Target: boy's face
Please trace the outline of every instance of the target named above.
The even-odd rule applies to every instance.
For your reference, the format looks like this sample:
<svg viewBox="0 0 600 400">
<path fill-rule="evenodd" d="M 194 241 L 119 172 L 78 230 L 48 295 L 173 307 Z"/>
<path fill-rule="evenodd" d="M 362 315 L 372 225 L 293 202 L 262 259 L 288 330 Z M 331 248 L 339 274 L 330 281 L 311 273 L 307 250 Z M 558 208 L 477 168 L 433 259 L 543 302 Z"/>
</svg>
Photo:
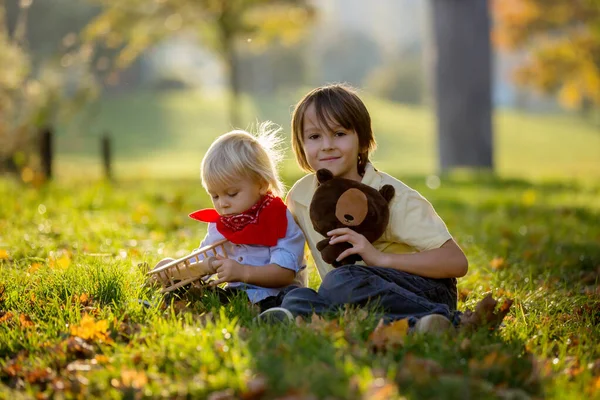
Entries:
<svg viewBox="0 0 600 400">
<path fill-rule="evenodd" d="M 336 121 L 328 121 L 328 124 L 321 123 L 318 118 L 314 104 L 312 104 L 307 107 L 303 117 L 303 146 L 306 157 L 308 163 L 314 171 L 323 168 L 330 170 L 334 176 L 359 181 L 362 179 L 358 172 L 358 164 L 359 142 L 357 133 L 353 130 L 344 128 Z"/>
<path fill-rule="evenodd" d="M 228 183 L 208 188 L 208 192 L 211 197 L 214 206 L 219 215 L 224 216 L 239 214 L 249 209 L 261 199 L 267 192 L 267 185 L 258 184 L 249 179 L 241 179 Z"/>
</svg>

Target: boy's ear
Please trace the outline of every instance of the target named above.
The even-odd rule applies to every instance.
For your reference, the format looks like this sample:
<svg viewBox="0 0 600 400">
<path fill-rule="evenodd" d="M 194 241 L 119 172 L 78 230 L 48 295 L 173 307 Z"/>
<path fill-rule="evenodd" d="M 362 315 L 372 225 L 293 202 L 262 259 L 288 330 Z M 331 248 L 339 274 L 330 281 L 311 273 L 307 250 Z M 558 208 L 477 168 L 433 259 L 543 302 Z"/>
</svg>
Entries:
<svg viewBox="0 0 600 400">
<path fill-rule="evenodd" d="M 269 183 L 263 181 L 260 186 L 259 190 L 259 194 L 262 196 L 266 195 L 268 192 L 270 187 Z"/>
<path fill-rule="evenodd" d="M 379 190 L 380 193 L 389 204 L 395 194 L 395 189 L 392 185 L 386 184 Z"/>
<path fill-rule="evenodd" d="M 333 179 L 333 173 L 327 169 L 319 169 L 316 174 L 318 182 L 321 184 L 329 180 Z"/>
</svg>

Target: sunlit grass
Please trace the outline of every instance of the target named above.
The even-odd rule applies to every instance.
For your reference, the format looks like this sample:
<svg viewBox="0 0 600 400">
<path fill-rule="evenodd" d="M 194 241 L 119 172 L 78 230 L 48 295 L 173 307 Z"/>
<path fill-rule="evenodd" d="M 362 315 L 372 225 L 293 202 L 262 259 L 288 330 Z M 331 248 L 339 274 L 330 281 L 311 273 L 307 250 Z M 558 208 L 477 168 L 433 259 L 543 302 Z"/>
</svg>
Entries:
<svg viewBox="0 0 600 400">
<path fill-rule="evenodd" d="M 216 93 L 174 92 L 170 93 L 144 93 L 106 99 L 89 109 L 86 115 L 63 129 L 57 143 L 57 175 L 63 178 L 101 176 L 102 172 L 99 153 L 100 135 L 109 131 L 113 139 L 115 176 L 122 178 L 197 178 L 202 155 L 215 137 L 231 129 L 226 117 L 226 98 Z M 598 127 L 575 116 L 563 115 L 532 115 L 499 109 L 494 116 L 496 172 L 502 177 L 516 177 L 540 180 L 564 178 L 592 181 L 600 180 L 600 132 Z M 437 169 L 437 157 L 434 116 L 427 108 L 397 104 L 372 97 L 365 93 L 364 99 L 372 115 L 373 127 L 379 147 L 373 158 L 382 169 L 395 171 L 402 175 L 433 174 Z M 289 136 L 291 108 L 304 92 L 299 91 L 275 97 L 250 99 L 244 96 L 241 128 L 245 128 L 259 120 L 271 120 L 281 125 Z M 300 176 L 292 155 L 289 151 L 281 170 L 287 175 Z"/>
<path fill-rule="evenodd" d="M 427 187 L 426 176 L 407 178 L 406 182 L 430 199 L 470 259 L 470 272 L 459 281 L 459 309 L 471 308 L 490 290 L 496 298 L 512 298 L 515 302 L 500 331 L 439 338 L 408 336 L 402 346 L 376 352 L 369 337 L 378 322 L 373 314 L 349 312 L 333 320 L 309 322 L 299 326 L 265 326 L 252 322 L 257 313 L 240 295 L 221 308 L 215 295 L 187 298 L 191 301 L 166 307 L 157 290 L 145 285 L 144 271 L 164 256 L 182 256 L 198 245 L 206 227 L 185 217 L 189 211 L 210 204 L 196 179 L 176 181 L 149 179 L 119 181 L 113 185 L 100 182 L 55 183 L 37 190 L 6 179 L 0 180 L 0 375 L 0 397 L 38 396 L 101 398 L 137 397 L 206 397 L 213 393 L 269 399 L 289 395 L 358 399 L 362 397 L 392 398 L 399 393 L 410 399 L 432 399 L 493 398 L 516 396 L 562 399 L 597 398 L 600 378 L 598 267 L 600 263 L 599 186 L 568 181 L 533 184 L 527 181 L 458 174 L 442 178 L 438 189 Z M 96 338 L 82 343 L 71 334 L 75 326 Z M 320 282 L 312 268 L 312 287 Z M 284 176 L 289 184 L 295 176 Z"/>
</svg>

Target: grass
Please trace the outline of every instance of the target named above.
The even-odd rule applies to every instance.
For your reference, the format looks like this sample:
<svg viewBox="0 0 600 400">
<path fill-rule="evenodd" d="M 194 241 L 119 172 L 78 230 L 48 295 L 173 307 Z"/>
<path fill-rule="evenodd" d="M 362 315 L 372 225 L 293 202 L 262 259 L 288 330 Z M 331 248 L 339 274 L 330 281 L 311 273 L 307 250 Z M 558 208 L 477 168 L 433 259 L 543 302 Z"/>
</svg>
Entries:
<svg viewBox="0 0 600 400">
<path fill-rule="evenodd" d="M 164 256 L 182 256 L 197 246 L 206 228 L 184 217 L 189 210 L 208 205 L 208 199 L 193 180 L 122 180 L 114 185 L 103 182 L 58 182 L 36 189 L 3 178 L 0 184 L 0 398 L 121 398 L 164 397 L 272 399 L 290 395 L 296 398 L 376 398 L 438 399 L 537 398 L 564 399 L 600 398 L 600 294 L 597 281 L 600 266 L 599 185 L 569 181 L 540 182 L 459 174 L 443 177 L 437 190 L 426 186 L 426 176 L 403 176 L 400 170 L 391 171 L 430 199 L 470 259 L 470 272 L 459 283 L 459 309 L 471 308 L 489 291 L 498 299 L 511 298 L 515 301 L 500 330 L 449 337 L 403 336 L 401 331 L 387 333 L 388 345 L 378 345 L 371 336 L 378 322 L 371 312 L 349 310 L 331 319 L 313 319 L 297 326 L 256 324 L 253 319 L 258 312 L 238 296 L 222 308 L 211 294 L 165 305 L 157 290 L 144 286 L 144 263 L 152 265 Z M 319 281 L 313 268 L 311 286 L 316 287 Z M 151 307 L 145 308 L 138 300 L 146 300 Z M 290 184 L 295 175 L 284 175 Z"/>
<path fill-rule="evenodd" d="M 83 116 L 62 129 L 56 144 L 58 176 L 63 178 L 101 176 L 99 136 L 108 131 L 112 135 L 115 158 L 115 176 L 123 178 L 145 177 L 152 178 L 198 178 L 201 156 L 215 137 L 231 129 L 226 119 L 225 100 L 221 95 L 208 93 L 176 92 L 159 94 L 147 92 L 104 99 L 86 110 Z M 499 110 L 494 115 L 495 135 L 494 139 L 496 172 L 502 177 L 541 180 L 564 178 L 596 182 L 600 177 L 600 163 L 597 158 L 600 147 L 600 133 L 597 126 L 570 115 L 534 115 Z M 433 115 L 428 109 L 392 103 L 370 96 L 365 93 L 363 97 L 372 115 L 373 127 L 379 147 L 373 158 L 383 170 L 397 171 L 403 174 L 435 174 L 437 157 Z M 289 134 L 291 108 L 305 91 L 300 91 L 267 98 L 243 99 L 242 128 L 260 120 L 269 119 L 279 124 Z M 297 167 L 290 152 L 281 169 L 287 175 L 298 175 Z"/>
<path fill-rule="evenodd" d="M 347 310 L 330 319 L 313 319 L 293 326 L 257 324 L 253 319 L 258 313 L 240 295 L 223 307 L 212 293 L 167 303 L 156 289 L 145 286 L 145 270 L 163 257 L 181 257 L 197 246 L 206 228 L 186 217 L 188 211 L 210 205 L 197 179 L 201 156 L 215 136 L 228 130 L 223 98 L 216 95 L 182 92 L 158 95 L 149 93 L 103 100 L 58 133 L 57 181 L 37 189 L 0 177 L 0 398 L 241 398 L 245 399 L 310 398 L 505 399 L 538 398 L 561 399 L 600 398 L 600 295 L 598 277 L 600 273 L 599 129 L 568 115 L 534 116 L 505 111 L 495 113 L 496 177 L 458 172 L 436 180 L 434 122 L 429 110 L 390 103 L 365 95 L 379 144 L 375 164 L 420 191 L 433 204 L 469 257 L 470 273 L 459 281 L 459 309 L 473 308 L 488 292 L 498 299 L 512 298 L 515 302 L 500 329 L 448 337 L 406 336 L 400 326 L 384 331 L 382 343 L 374 311 Z M 244 126 L 257 118 L 274 120 L 289 131 L 290 106 L 301 96 L 300 92 L 267 99 L 244 99 Z M 115 183 L 102 182 L 98 147 L 100 133 L 109 130 L 115 146 Z M 281 171 L 289 186 L 301 175 L 289 153 Z M 311 262 L 310 286 L 317 288 L 320 281 Z"/>
</svg>

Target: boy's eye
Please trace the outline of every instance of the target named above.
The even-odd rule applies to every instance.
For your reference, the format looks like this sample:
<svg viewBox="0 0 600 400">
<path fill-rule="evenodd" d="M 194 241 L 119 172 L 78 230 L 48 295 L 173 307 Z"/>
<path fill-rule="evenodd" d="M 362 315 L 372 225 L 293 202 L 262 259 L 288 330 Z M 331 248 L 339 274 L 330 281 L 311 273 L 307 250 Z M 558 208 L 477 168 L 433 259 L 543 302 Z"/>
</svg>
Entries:
<svg viewBox="0 0 600 400">
<path fill-rule="evenodd" d="M 337 136 L 342 136 L 346 135 L 346 133 L 342 131 L 339 131 L 334 134 Z"/>
<path fill-rule="evenodd" d="M 312 134 L 308 136 L 308 139 L 313 140 L 314 140 L 318 139 L 320 135 L 318 134 Z"/>
<path fill-rule="evenodd" d="M 214 200 L 218 199 L 219 196 L 218 195 L 214 195 L 210 197 Z"/>
<path fill-rule="evenodd" d="M 234 197 L 239 193 L 237 192 L 233 193 L 230 193 L 229 195 L 230 197 Z"/>
</svg>

